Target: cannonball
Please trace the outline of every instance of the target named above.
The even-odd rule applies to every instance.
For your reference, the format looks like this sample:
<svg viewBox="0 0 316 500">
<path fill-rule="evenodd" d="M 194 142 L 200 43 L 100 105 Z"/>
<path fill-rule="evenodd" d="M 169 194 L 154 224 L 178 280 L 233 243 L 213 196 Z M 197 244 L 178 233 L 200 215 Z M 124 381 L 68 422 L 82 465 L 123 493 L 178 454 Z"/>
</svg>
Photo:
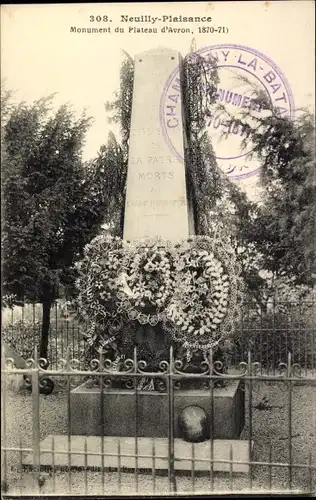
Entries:
<svg viewBox="0 0 316 500">
<path fill-rule="evenodd" d="M 182 410 L 178 418 L 178 422 L 181 433 L 181 437 L 186 441 L 191 442 L 199 442 L 207 440 L 209 437 L 209 424 L 207 420 L 207 416 L 205 412 L 201 407 L 197 406 L 188 406 Z"/>
</svg>

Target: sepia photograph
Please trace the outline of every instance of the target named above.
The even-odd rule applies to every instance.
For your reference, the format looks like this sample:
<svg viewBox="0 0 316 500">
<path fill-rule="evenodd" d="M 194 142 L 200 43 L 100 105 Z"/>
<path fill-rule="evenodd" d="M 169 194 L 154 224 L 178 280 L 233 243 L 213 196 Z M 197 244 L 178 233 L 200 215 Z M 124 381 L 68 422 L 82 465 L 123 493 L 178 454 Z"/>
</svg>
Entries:
<svg viewBox="0 0 316 500">
<path fill-rule="evenodd" d="M 311 0 L 242 1 L 1 4 L 1 498 L 178 497 L 230 497 L 303 496 L 316 497 L 316 191 L 315 132 L 315 3 Z"/>
</svg>

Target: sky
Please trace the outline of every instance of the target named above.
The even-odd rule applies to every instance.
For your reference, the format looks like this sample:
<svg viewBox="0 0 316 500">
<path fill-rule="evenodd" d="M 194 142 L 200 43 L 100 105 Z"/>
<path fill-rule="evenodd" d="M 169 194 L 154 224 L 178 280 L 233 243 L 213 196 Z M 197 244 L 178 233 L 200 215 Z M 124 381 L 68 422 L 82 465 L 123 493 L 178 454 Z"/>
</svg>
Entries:
<svg viewBox="0 0 316 500">
<path fill-rule="evenodd" d="M 197 50 L 208 47 L 233 45 L 247 47 L 262 54 L 278 67 L 289 85 L 293 98 L 292 108 L 308 107 L 312 111 L 315 106 L 315 51 L 314 1 L 304 1 L 240 2 L 149 3 L 91 4 L 1 5 L 1 79 L 5 81 L 7 87 L 15 91 L 15 99 L 30 102 L 43 96 L 56 93 L 55 106 L 68 102 L 72 103 L 74 109 L 78 114 L 85 108 L 94 121 L 88 133 L 84 151 L 84 160 L 95 156 L 101 144 L 105 144 L 109 130 L 118 131 L 107 123 L 107 116 L 104 105 L 106 101 L 111 99 L 119 83 L 119 72 L 123 48 L 133 57 L 138 53 L 161 46 L 177 50 L 184 56 L 189 52 L 193 37 Z M 179 22 L 161 16 L 183 17 L 198 16 L 212 17 L 212 21 L 196 22 Z M 235 180 L 252 191 L 258 176 Z M 129 33 L 129 28 L 157 28 L 157 33 Z M 189 28 L 189 33 L 161 32 L 162 28 L 182 29 Z M 134 20 L 122 23 L 121 16 L 135 17 L 143 16 L 143 22 Z M 106 30 L 98 33 L 78 33 L 79 28 Z M 221 155 L 228 156 L 226 144 L 221 146 Z M 125 33 L 115 32 L 115 28 L 123 28 Z M 211 34 L 210 27 L 221 28 Z M 222 75 L 226 74 L 227 68 L 222 69 Z"/>
</svg>

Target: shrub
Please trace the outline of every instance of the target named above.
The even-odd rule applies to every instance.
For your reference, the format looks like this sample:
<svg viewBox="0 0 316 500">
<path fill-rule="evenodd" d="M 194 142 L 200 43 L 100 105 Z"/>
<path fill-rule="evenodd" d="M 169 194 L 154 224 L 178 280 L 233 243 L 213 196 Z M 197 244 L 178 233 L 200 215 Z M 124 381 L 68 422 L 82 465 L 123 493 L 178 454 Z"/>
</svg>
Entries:
<svg viewBox="0 0 316 500">
<path fill-rule="evenodd" d="M 244 319 L 236 330 L 235 337 L 233 344 L 233 359 L 236 364 L 242 361 L 247 361 L 247 351 L 250 350 L 253 361 L 260 362 L 263 368 L 268 369 L 273 369 L 277 368 L 280 362 L 287 363 L 289 351 L 292 356 L 292 363 L 298 363 L 304 368 L 315 368 L 316 358 L 316 346 L 315 323 L 314 312 L 311 303 L 310 307 L 304 307 L 300 304 L 292 304 L 282 304 L 282 307 L 276 307 L 272 310 L 263 314 L 258 313 L 254 315 L 244 313 Z"/>
<path fill-rule="evenodd" d="M 3 327 L 2 336 L 2 341 L 9 345 L 13 349 L 21 356 L 25 359 L 32 358 L 34 357 L 35 346 L 39 349 L 40 338 L 41 332 L 41 323 L 37 321 L 34 322 L 30 321 L 26 321 L 20 320 L 12 324 L 7 324 Z"/>
</svg>

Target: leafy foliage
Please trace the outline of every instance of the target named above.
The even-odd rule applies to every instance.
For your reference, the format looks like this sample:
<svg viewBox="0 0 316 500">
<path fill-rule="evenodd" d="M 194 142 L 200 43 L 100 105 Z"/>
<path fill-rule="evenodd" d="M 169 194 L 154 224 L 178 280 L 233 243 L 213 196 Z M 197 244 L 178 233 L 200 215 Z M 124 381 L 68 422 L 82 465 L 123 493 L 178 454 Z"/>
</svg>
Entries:
<svg viewBox="0 0 316 500">
<path fill-rule="evenodd" d="M 120 71 L 120 86 L 119 91 L 115 93 L 114 99 L 110 102 L 106 102 L 105 109 L 109 114 L 108 121 L 111 123 L 116 123 L 120 125 L 121 139 L 121 143 L 119 147 L 119 157 L 116 155 L 116 169 L 112 178 L 116 184 L 112 183 L 113 189 L 111 193 L 113 196 L 112 210 L 114 208 L 116 216 L 120 223 L 115 226 L 114 234 L 123 234 L 125 205 L 125 199 L 127 172 L 130 129 L 132 106 L 132 102 L 134 75 L 134 62 L 127 52 L 123 51 L 124 56 Z M 112 134 L 109 142 L 116 151 L 119 145 Z"/>
<path fill-rule="evenodd" d="M 239 236 L 243 243 L 255 249 L 263 268 L 272 274 L 274 278 L 291 276 L 294 284 L 314 285 L 316 276 L 316 248 L 314 239 L 316 214 L 315 153 L 315 116 L 307 110 L 298 110 L 295 120 L 281 114 L 278 108 L 274 108 L 260 89 L 252 85 L 255 96 L 255 101 L 262 111 L 258 114 L 249 113 L 249 110 L 244 110 L 236 121 L 248 130 L 241 145 L 245 148 L 251 144 L 251 156 L 259 160 L 261 165 L 262 200 L 251 207 L 247 219 L 247 225 L 243 224 Z M 230 113 L 220 105 L 223 119 L 231 118 Z M 246 84 L 251 85 L 246 78 Z"/>
<path fill-rule="evenodd" d="M 112 232 L 120 234 L 123 229 L 123 216 L 125 181 L 127 168 L 127 131 L 129 127 L 130 112 L 125 96 L 127 86 L 122 86 L 123 104 L 122 106 L 123 146 L 118 144 L 113 134 L 109 135 L 108 143 L 101 147 L 96 159 L 84 164 L 80 158 L 86 131 L 91 120 L 83 114 L 77 119 L 69 106 L 61 106 L 55 113 L 51 112 L 53 96 L 41 99 L 28 106 L 25 102 L 15 106 L 10 100 L 12 93 L 2 88 L 2 114 L 1 131 L 2 151 L 3 235 L 2 242 L 3 256 L 3 289 L 5 297 L 11 297 L 10 304 L 21 304 L 27 302 L 39 302 L 43 303 L 42 356 L 46 357 L 48 337 L 50 308 L 52 303 L 59 294 L 60 284 L 65 285 L 68 295 L 74 292 L 73 286 L 76 275 L 74 264 L 82 255 L 83 247 L 99 233 L 101 225 L 105 223 Z M 126 73 L 123 68 L 122 72 L 124 83 Z"/>
<path fill-rule="evenodd" d="M 216 88 L 218 79 L 215 61 L 212 57 L 204 58 L 194 52 L 185 57 L 183 73 L 183 87 L 187 146 L 186 150 L 187 176 L 187 183 L 188 195 L 192 200 L 195 228 L 196 234 L 209 234 L 209 212 L 215 206 L 216 200 L 220 198 L 222 187 L 222 177 L 217 165 L 214 151 L 206 131 L 206 121 L 209 108 L 216 100 Z"/>
<path fill-rule="evenodd" d="M 78 217 L 87 221 L 86 225 L 86 229 L 89 235 L 96 236 L 100 229 L 100 221 L 108 227 L 111 234 L 118 235 L 123 235 L 123 218 L 125 198 L 125 184 L 127 168 L 127 163 L 124 152 L 121 145 L 117 141 L 113 133 L 110 133 L 106 145 L 102 145 L 96 158 L 87 163 L 86 168 L 85 193 L 79 210 Z"/>
<path fill-rule="evenodd" d="M 67 269 L 73 262 L 77 246 L 74 240 L 68 237 L 71 232 L 75 234 L 79 229 L 73 216 L 82 193 L 81 188 L 83 173 L 80 151 L 89 120 L 84 116 L 75 121 L 71 112 L 66 106 L 61 107 L 53 117 L 47 117 L 49 100 L 42 100 L 30 106 L 23 104 L 14 109 L 5 127 L 6 154 L 3 163 L 3 192 L 5 203 L 3 241 L 4 262 L 3 266 L 4 288 L 23 301 L 43 302 L 45 292 L 49 290 L 52 297 L 56 295 L 59 280 L 67 273 Z"/>
<path fill-rule="evenodd" d="M 81 151 L 86 131 L 90 121 L 84 114 L 76 119 L 71 109 L 67 106 L 61 106 L 55 113 L 51 113 L 52 96 L 35 102 L 29 105 L 22 103 L 13 107 L 3 129 L 3 139 L 5 143 L 5 151 L 2 159 L 3 224 L 2 246 L 3 254 L 3 292 L 15 296 L 15 303 L 38 302 L 43 303 L 43 314 L 41 356 L 46 357 L 47 353 L 50 308 L 53 301 L 58 295 L 59 283 L 69 281 L 71 267 L 80 254 L 80 244 L 84 245 L 90 236 L 83 228 L 78 212 L 84 193 L 84 169 L 81 157 Z"/>
<path fill-rule="evenodd" d="M 288 275 L 294 277 L 296 283 L 311 285 L 315 283 L 316 273 L 316 249 L 314 237 L 316 225 L 315 140 L 314 118 L 312 114 L 306 112 L 293 121 L 283 117 L 274 112 L 271 116 L 266 118 L 262 124 L 262 130 L 251 131 L 252 140 L 255 145 L 254 151 L 262 161 L 262 180 L 265 188 L 264 195 L 264 203 L 258 212 L 258 217 L 251 227 L 253 240 L 260 251 L 266 255 L 266 268 L 280 275 Z"/>
<path fill-rule="evenodd" d="M 123 148 L 125 149 L 127 146 L 129 138 L 132 107 L 133 82 L 134 78 L 134 62 L 127 52 L 123 51 L 125 57 L 123 59 L 120 71 L 120 86 L 119 91 L 115 93 L 113 101 L 109 102 L 108 100 L 105 105 L 106 111 L 110 112 L 109 123 L 118 123 L 120 126 L 122 137 Z"/>
<path fill-rule="evenodd" d="M 25 359 L 34 358 L 34 352 L 35 346 L 39 349 L 41 334 L 41 321 L 31 321 L 19 320 L 14 323 L 4 325 L 2 332 L 2 341 L 8 345 L 18 353 Z"/>
</svg>

